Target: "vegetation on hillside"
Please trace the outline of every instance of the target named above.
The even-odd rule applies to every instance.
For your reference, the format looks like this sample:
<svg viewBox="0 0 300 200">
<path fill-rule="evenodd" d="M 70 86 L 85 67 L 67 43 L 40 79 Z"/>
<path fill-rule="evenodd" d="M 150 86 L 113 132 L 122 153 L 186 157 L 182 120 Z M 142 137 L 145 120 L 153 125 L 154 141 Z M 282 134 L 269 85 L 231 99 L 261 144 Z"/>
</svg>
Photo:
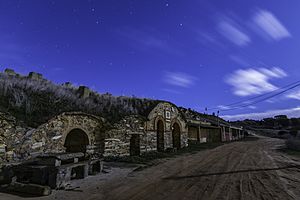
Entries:
<svg viewBox="0 0 300 200">
<path fill-rule="evenodd" d="M 238 124 L 242 126 L 247 127 L 261 129 L 274 129 L 279 130 L 281 129 L 295 131 L 300 130 L 300 119 L 298 118 L 289 118 L 285 115 L 277 115 L 279 116 L 275 116 L 272 118 L 265 118 L 261 120 L 252 120 L 248 119 L 241 121 L 237 121 L 233 123 Z"/>
<path fill-rule="evenodd" d="M 0 111 L 10 113 L 19 120 L 32 127 L 36 127 L 58 114 L 70 111 L 80 111 L 100 116 L 105 118 L 112 123 L 117 121 L 126 115 L 131 114 L 138 114 L 144 116 L 159 102 L 154 100 L 122 96 L 116 97 L 109 94 L 100 94 L 92 91 L 89 97 L 81 98 L 76 87 L 67 85 L 58 85 L 44 79 L 35 80 L 27 77 L 17 76 L 8 76 L 10 75 L 0 73 Z"/>
<path fill-rule="evenodd" d="M 198 112 L 189 108 L 180 107 L 180 111 L 184 114 L 185 118 L 189 119 L 193 119 L 200 120 L 212 123 L 213 124 L 217 125 L 222 123 L 223 124 L 228 124 L 228 122 L 227 122 L 223 119 L 218 116 L 216 116 L 214 112 L 212 115 L 201 113 Z"/>
</svg>

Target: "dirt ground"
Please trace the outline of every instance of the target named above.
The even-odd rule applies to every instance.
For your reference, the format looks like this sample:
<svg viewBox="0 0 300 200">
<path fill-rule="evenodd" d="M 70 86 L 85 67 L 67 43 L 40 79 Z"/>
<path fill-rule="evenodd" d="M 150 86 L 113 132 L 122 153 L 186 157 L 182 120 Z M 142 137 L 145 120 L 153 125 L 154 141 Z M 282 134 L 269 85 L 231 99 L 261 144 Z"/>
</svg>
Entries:
<svg viewBox="0 0 300 200">
<path fill-rule="evenodd" d="M 75 200 L 79 199 L 92 200 L 104 199 L 133 200 L 155 199 L 156 200 L 177 199 L 184 200 L 201 199 L 205 200 L 214 199 L 251 199 L 255 200 L 260 199 L 280 200 L 291 199 L 300 199 L 300 158 L 288 155 L 277 150 L 283 145 L 284 141 L 279 139 L 261 137 L 257 140 L 252 140 L 235 142 L 223 145 L 211 150 L 207 150 L 192 154 L 179 156 L 175 158 L 165 159 L 159 164 L 155 166 L 147 168 L 141 171 L 133 171 L 134 167 L 112 166 L 109 173 L 103 174 L 72 182 L 72 189 L 68 191 L 54 191 L 52 195 L 47 197 L 26 198 L 26 199 L 65 200 Z M 24 197 L 8 194 L 0 193 L 0 199 L 10 200 L 15 199 L 24 199 Z"/>
</svg>

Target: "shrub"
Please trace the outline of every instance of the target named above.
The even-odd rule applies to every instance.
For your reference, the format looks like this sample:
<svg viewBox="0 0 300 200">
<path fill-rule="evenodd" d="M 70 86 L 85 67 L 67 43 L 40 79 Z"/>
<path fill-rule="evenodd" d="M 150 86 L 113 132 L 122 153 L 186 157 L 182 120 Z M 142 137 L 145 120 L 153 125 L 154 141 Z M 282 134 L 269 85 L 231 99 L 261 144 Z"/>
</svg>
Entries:
<svg viewBox="0 0 300 200">
<path fill-rule="evenodd" d="M 20 121 L 25 122 L 28 126 L 35 127 L 47 121 L 51 118 L 63 112 L 80 111 L 101 116 L 105 118 L 112 123 L 116 122 L 125 116 L 131 114 L 138 114 L 143 115 L 148 112 L 156 105 L 158 101 L 149 99 L 121 96 L 117 97 L 109 94 L 99 94 L 96 92 L 91 92 L 90 96 L 86 98 L 80 98 L 76 87 L 69 87 L 62 85 L 58 85 L 46 80 L 34 80 L 27 77 L 8 76 L 8 75 L 0 73 L 0 111 L 8 112 L 15 116 Z"/>
</svg>

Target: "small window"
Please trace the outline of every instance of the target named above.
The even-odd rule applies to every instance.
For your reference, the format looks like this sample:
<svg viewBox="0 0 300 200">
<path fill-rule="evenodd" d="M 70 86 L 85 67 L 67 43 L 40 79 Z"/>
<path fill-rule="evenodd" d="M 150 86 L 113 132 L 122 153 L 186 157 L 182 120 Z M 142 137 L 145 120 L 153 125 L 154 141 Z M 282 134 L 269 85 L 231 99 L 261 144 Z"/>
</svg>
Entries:
<svg viewBox="0 0 300 200">
<path fill-rule="evenodd" d="M 166 111 L 165 114 L 166 119 L 170 119 L 171 117 L 170 111 Z"/>
</svg>

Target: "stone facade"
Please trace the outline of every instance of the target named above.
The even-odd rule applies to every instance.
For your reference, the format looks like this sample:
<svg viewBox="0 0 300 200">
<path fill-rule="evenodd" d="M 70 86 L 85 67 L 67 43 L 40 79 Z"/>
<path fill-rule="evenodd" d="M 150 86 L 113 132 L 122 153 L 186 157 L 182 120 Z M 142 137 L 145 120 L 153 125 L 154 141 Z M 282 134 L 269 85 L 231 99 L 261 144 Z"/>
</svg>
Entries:
<svg viewBox="0 0 300 200">
<path fill-rule="evenodd" d="M 158 124 L 160 120 L 163 124 L 163 149 L 165 150 L 169 148 L 175 148 L 174 141 L 174 126 L 178 124 L 180 141 L 180 146 L 175 147 L 178 148 L 182 148 L 188 146 L 188 135 L 187 126 L 185 121 L 176 106 L 170 103 L 165 102 L 161 102 L 149 113 L 145 128 L 146 133 L 146 137 L 143 137 L 142 144 L 147 145 L 149 150 L 157 150 L 157 146 Z"/>
<path fill-rule="evenodd" d="M 74 112 L 70 113 L 64 113 L 55 117 L 47 122 L 48 123 L 43 124 L 36 129 L 32 131 L 31 136 L 31 142 L 23 148 L 30 149 L 30 155 L 39 155 L 45 153 L 62 153 L 66 152 L 66 143 L 68 135 L 74 130 L 81 131 L 82 133 L 87 139 L 86 153 L 91 154 L 99 154 L 103 153 L 104 147 L 105 128 L 104 123 L 104 119 L 91 115 L 79 112 Z M 76 140 L 76 138 L 73 139 Z"/>
<path fill-rule="evenodd" d="M 144 122 L 145 120 L 140 117 L 136 115 L 132 115 L 134 116 L 128 116 L 113 125 L 113 129 L 109 130 L 106 134 L 105 141 L 105 151 L 104 156 L 126 156 L 130 155 L 130 150 L 131 146 L 130 145 L 130 141 L 134 134 L 141 138 L 144 137 Z M 140 147 L 142 149 L 143 149 L 141 145 Z"/>
<path fill-rule="evenodd" d="M 23 157 L 23 153 L 19 150 L 21 150 L 23 145 L 29 138 L 27 132 L 31 130 L 28 129 L 20 126 L 16 123 L 16 119 L 8 114 L 0 113 L 0 164 L 9 161 L 16 159 L 22 159 Z"/>
<path fill-rule="evenodd" d="M 189 141 L 192 142 L 198 142 L 202 143 L 211 142 L 227 142 L 241 139 L 245 137 L 243 127 L 241 127 L 231 126 L 230 123 L 226 123 L 217 121 L 210 120 L 205 118 L 201 118 L 197 119 L 195 117 L 193 118 L 187 118 L 188 133 Z"/>
<path fill-rule="evenodd" d="M 55 117 L 44 124 L 43 124 L 36 129 L 24 128 L 16 124 L 16 120 L 13 117 L 0 113 L 0 162 L 16 160 L 15 161 L 27 159 L 45 153 L 64 153 L 66 150 L 65 144 L 67 136 L 72 130 L 81 130 L 84 135 L 85 133 L 87 140 L 86 153 L 91 154 L 102 154 L 104 150 L 104 139 L 107 126 L 105 124 L 103 119 L 95 116 L 77 112 L 73 112 L 71 113 L 64 113 Z"/>
<path fill-rule="evenodd" d="M 49 120 L 48 122 L 41 125 L 37 129 L 24 128 L 17 126 L 14 118 L 9 119 L 0 116 L 1 123 L 0 132 L 0 159 L 4 160 L 10 158 L 17 160 L 22 160 L 46 154 L 58 154 L 68 152 L 83 152 L 89 155 L 119 156 L 138 155 L 144 152 L 171 149 L 179 149 L 188 146 L 188 132 L 186 122 L 183 118 L 175 105 L 165 102 L 160 102 L 147 116 L 131 115 L 126 117 L 111 127 L 103 118 L 79 112 L 75 112 L 63 113 Z M 160 130 L 161 137 L 158 135 Z"/>
<path fill-rule="evenodd" d="M 177 149 L 185 147 L 188 145 L 188 136 L 187 132 L 186 123 L 175 106 L 171 104 L 166 102 L 162 102 L 157 105 L 149 114 L 147 118 L 144 118 L 136 115 L 134 116 L 128 116 L 119 122 L 113 125 L 114 128 L 107 132 L 105 142 L 105 156 L 119 156 L 138 155 L 141 153 L 152 151 L 157 151 L 158 139 L 158 129 L 157 124 L 159 119 L 163 124 L 164 129 L 163 132 L 163 150 L 171 148 L 175 148 Z M 177 123 L 178 135 L 178 141 L 179 145 L 174 146 L 174 132 L 173 128 Z"/>
</svg>

